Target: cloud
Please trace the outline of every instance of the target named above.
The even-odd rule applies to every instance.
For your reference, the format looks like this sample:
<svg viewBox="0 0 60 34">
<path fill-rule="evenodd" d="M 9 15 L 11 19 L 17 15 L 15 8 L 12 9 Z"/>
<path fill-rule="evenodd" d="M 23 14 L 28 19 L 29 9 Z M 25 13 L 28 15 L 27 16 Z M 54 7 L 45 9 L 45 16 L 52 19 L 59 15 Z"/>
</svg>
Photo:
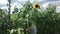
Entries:
<svg viewBox="0 0 60 34">
<path fill-rule="evenodd" d="M 2 9 L 8 9 L 8 7 L 6 6 L 4 7 L 0 7 Z"/>
<path fill-rule="evenodd" d="M 0 4 L 7 4 L 9 2 L 6 0 L 0 0 Z"/>
<path fill-rule="evenodd" d="M 46 8 L 47 6 L 48 8 L 49 2 L 47 2 L 43 4 L 42 7 Z"/>
<path fill-rule="evenodd" d="M 38 0 L 38 2 L 44 2 L 48 0 L 46 0 Z"/>
<path fill-rule="evenodd" d="M 60 1 L 56 1 L 56 5 L 60 6 Z"/>
<path fill-rule="evenodd" d="M 20 1 L 29 1 L 27 0 L 17 0 Z"/>
<path fill-rule="evenodd" d="M 47 2 L 42 5 L 42 6 L 46 8 L 49 4 L 51 5 L 55 5 L 60 6 L 60 1 L 50 1 L 52 2 Z"/>
<path fill-rule="evenodd" d="M 57 5 L 59 4 L 54 1 L 50 1 L 52 2 L 47 2 L 42 5 L 42 7 L 47 8 L 50 4 L 52 6 Z"/>
<path fill-rule="evenodd" d="M 60 12 L 60 6 L 59 6 L 57 7 L 56 8 L 56 12 Z"/>
<path fill-rule="evenodd" d="M 20 3 L 16 2 L 12 4 L 11 9 L 13 12 L 15 5 L 17 8 L 21 8 L 22 6 Z"/>
<path fill-rule="evenodd" d="M 13 3 L 11 7 L 12 9 L 19 4 L 17 3 L 19 2 L 14 2 L 16 3 Z"/>
<path fill-rule="evenodd" d="M 43 8 L 46 8 L 50 5 L 48 4 L 52 5 L 56 5 L 57 7 L 56 8 L 56 12 L 60 12 L 60 1 L 52 1 L 54 2 L 50 1 L 52 2 L 47 2 L 42 5 Z"/>
<path fill-rule="evenodd" d="M 36 2 L 36 0 L 30 0 L 31 4 L 32 3 Z"/>
<path fill-rule="evenodd" d="M 16 2 L 12 4 L 11 9 L 13 11 L 15 6 L 18 6 L 18 2 Z"/>
<path fill-rule="evenodd" d="M 30 0 L 31 3 L 33 3 L 37 0 Z M 18 0 L 19 2 L 24 1 L 29 1 L 27 0 Z"/>
<path fill-rule="evenodd" d="M 40 2 L 44 2 L 48 0 L 30 0 L 31 3 Z M 17 0 L 21 2 L 22 1 L 29 1 L 27 0 Z"/>
</svg>

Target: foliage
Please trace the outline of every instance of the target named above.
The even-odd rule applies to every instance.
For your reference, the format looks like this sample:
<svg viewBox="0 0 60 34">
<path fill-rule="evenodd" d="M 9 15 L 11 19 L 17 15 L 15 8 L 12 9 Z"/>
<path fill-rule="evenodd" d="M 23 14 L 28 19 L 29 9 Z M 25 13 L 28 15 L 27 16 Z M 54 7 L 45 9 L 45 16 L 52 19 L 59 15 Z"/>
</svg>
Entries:
<svg viewBox="0 0 60 34">
<path fill-rule="evenodd" d="M 28 26 L 31 21 L 33 21 L 31 22 L 37 26 L 37 34 L 60 34 L 60 13 L 56 13 L 56 7 L 52 7 L 54 6 L 46 8 L 47 9 L 43 11 L 43 10 L 40 9 L 42 9 L 41 7 L 39 10 L 35 9 L 34 9 L 32 4 L 28 1 L 29 2 L 26 2 L 20 10 L 20 13 L 17 7 L 15 7 L 13 12 L 14 13 L 10 14 L 10 18 L 11 18 L 10 22 L 8 22 L 8 14 L 4 13 L 7 11 L 2 11 L 4 10 L 0 9 L 0 33 L 2 34 L 6 34 L 11 33 L 11 30 L 15 31 L 12 33 L 14 34 L 15 32 L 15 34 L 20 31 L 17 29 L 22 28 L 19 30 L 25 33 L 23 34 L 27 34 L 26 29 L 28 27 L 30 26 Z M 41 11 L 38 11 L 40 10 L 41 10 Z"/>
</svg>

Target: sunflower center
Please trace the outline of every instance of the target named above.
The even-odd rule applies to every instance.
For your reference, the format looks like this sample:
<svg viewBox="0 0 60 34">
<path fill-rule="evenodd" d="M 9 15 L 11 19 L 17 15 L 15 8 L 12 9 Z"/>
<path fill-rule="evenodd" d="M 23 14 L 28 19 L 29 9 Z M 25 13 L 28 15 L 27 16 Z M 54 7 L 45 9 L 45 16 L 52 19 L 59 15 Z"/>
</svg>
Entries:
<svg viewBox="0 0 60 34">
<path fill-rule="evenodd" d="M 38 8 L 40 6 L 36 5 L 35 7 Z"/>
</svg>

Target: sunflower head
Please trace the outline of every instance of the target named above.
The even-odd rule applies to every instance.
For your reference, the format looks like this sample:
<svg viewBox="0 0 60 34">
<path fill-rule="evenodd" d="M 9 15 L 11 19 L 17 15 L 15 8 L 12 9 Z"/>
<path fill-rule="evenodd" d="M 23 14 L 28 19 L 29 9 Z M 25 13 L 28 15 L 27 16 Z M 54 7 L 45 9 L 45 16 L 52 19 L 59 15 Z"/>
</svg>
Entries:
<svg viewBox="0 0 60 34">
<path fill-rule="evenodd" d="M 40 8 L 40 5 L 37 3 L 33 5 L 33 8 L 38 9 Z"/>
</svg>

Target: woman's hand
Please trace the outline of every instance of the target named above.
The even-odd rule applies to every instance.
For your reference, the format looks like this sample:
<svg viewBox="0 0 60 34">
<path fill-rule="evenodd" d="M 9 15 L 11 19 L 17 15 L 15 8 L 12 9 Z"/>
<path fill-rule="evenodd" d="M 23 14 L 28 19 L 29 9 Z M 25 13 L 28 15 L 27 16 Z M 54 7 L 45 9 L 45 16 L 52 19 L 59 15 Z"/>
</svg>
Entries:
<svg viewBox="0 0 60 34">
<path fill-rule="evenodd" d="M 27 28 L 26 31 L 29 32 L 30 32 L 30 28 Z"/>
</svg>

